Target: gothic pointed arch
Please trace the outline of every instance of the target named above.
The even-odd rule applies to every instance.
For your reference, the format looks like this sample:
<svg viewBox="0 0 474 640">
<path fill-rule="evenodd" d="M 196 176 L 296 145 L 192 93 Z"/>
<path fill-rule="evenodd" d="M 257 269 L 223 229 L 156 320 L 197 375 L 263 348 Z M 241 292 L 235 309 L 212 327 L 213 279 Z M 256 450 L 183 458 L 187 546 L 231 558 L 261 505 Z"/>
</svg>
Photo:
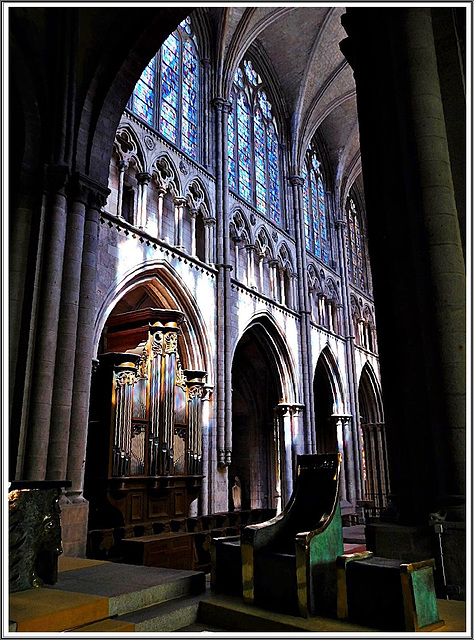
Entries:
<svg viewBox="0 0 474 640">
<path fill-rule="evenodd" d="M 180 326 L 183 336 L 183 358 L 186 366 L 208 372 L 208 381 L 214 380 L 214 376 L 211 343 L 207 325 L 196 300 L 180 276 L 167 262 L 158 260 L 137 265 L 112 286 L 105 294 L 97 315 L 94 330 L 94 351 L 98 352 L 100 345 L 100 338 L 107 320 L 121 301 L 139 288 L 150 301 L 155 303 L 158 307 L 182 312 L 187 320 Z"/>
<path fill-rule="evenodd" d="M 146 167 L 145 158 L 146 155 L 143 150 L 141 142 L 133 128 L 129 123 L 122 123 L 117 130 L 114 142 L 114 149 L 119 156 L 121 161 L 129 164 L 134 163 L 137 171 L 145 171 Z"/>
<path fill-rule="evenodd" d="M 373 503 L 372 511 L 373 515 L 380 515 L 381 511 L 387 506 L 390 487 L 387 445 L 387 438 L 385 426 L 381 391 L 379 382 L 370 363 L 366 362 L 360 375 L 358 387 L 358 397 L 362 450 L 362 470 L 365 495 L 366 499 Z"/>
<path fill-rule="evenodd" d="M 269 314 L 258 314 L 250 321 L 234 346 L 232 362 L 232 460 L 229 471 L 231 478 L 237 477 L 242 491 L 242 508 L 275 508 L 279 511 L 291 494 L 292 484 L 293 458 L 298 448 L 300 436 L 296 422 L 298 407 L 295 402 L 296 387 L 288 349 L 276 324 Z"/>
</svg>

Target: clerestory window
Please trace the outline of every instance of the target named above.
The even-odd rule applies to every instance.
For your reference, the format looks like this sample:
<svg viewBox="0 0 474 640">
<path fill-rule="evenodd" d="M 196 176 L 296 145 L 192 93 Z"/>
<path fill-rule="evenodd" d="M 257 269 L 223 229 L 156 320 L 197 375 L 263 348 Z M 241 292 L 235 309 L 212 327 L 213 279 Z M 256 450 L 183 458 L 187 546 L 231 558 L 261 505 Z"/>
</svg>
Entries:
<svg viewBox="0 0 474 640">
<path fill-rule="evenodd" d="M 233 87 L 230 100 L 231 106 L 228 123 L 229 187 L 261 213 L 277 224 L 281 225 L 279 146 L 276 122 L 260 76 L 254 69 L 251 60 L 245 60 L 235 73 Z"/>
<path fill-rule="evenodd" d="M 347 222 L 346 239 L 347 261 L 349 277 L 353 285 L 354 285 L 365 291 L 366 287 L 365 270 L 363 255 L 360 221 L 360 217 L 355 203 L 352 197 L 348 197 L 346 206 Z"/>
<path fill-rule="evenodd" d="M 325 263 L 329 264 L 330 253 L 329 248 L 329 238 L 324 184 L 320 168 L 320 164 L 314 152 L 310 150 L 303 168 L 302 175 L 304 181 L 303 186 L 303 208 L 305 232 L 305 243 L 306 249 L 312 252 L 319 259 Z"/>
<path fill-rule="evenodd" d="M 131 111 L 193 159 L 197 159 L 198 153 L 199 131 L 199 59 L 196 38 L 192 30 L 191 20 L 188 16 L 179 26 L 177 30 L 168 36 L 158 53 L 152 58 L 143 72 L 134 89 L 128 105 Z"/>
</svg>

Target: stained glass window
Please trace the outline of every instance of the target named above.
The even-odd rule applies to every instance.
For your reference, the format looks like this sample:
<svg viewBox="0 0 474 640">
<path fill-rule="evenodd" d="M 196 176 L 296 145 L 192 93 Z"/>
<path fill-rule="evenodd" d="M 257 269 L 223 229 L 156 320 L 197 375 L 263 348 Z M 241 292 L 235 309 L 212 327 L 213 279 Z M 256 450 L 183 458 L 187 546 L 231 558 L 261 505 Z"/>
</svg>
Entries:
<svg viewBox="0 0 474 640">
<path fill-rule="evenodd" d="M 237 178 L 235 154 L 236 154 L 236 147 L 235 118 L 233 106 L 235 101 L 233 93 L 230 98 L 231 108 L 228 119 L 228 145 L 229 167 L 228 165 L 229 173 L 229 188 L 235 190 L 237 187 Z"/>
<path fill-rule="evenodd" d="M 156 61 L 154 57 L 147 65 L 136 85 L 132 97 L 132 110 L 141 118 L 146 121 L 149 125 L 153 125 L 154 117 L 154 105 L 155 83 L 155 73 Z"/>
<path fill-rule="evenodd" d="M 353 198 L 348 198 L 347 214 L 348 222 L 346 238 L 347 255 L 349 276 L 353 284 L 365 290 L 365 282 L 364 267 L 362 251 L 361 233 L 359 216 Z"/>
<path fill-rule="evenodd" d="M 305 243 L 306 249 L 313 252 L 315 256 L 325 263 L 329 264 L 329 239 L 324 185 L 320 170 L 320 164 L 314 152 L 311 150 L 309 154 L 309 161 L 308 166 L 305 165 L 302 175 L 304 181 L 303 188 L 303 212 L 305 232 Z"/>
<path fill-rule="evenodd" d="M 198 146 L 199 98 L 199 61 L 196 43 L 192 30 L 191 20 L 188 16 L 179 26 L 177 30 L 168 36 L 157 55 L 150 61 L 136 85 L 129 106 L 134 113 L 160 132 L 167 139 L 178 146 L 192 158 L 196 159 Z"/>
<path fill-rule="evenodd" d="M 250 203 L 252 194 L 251 185 L 251 145 L 250 116 L 248 104 L 245 94 L 241 92 L 238 96 L 237 101 L 237 126 L 239 177 L 238 186 L 239 194 Z"/>
<path fill-rule="evenodd" d="M 249 60 L 245 60 L 236 71 L 234 77 L 234 86 L 230 101 L 231 107 L 228 124 L 229 187 L 236 192 L 250 204 L 277 224 L 281 224 L 279 149 L 277 129 L 272 112 L 272 107 L 262 86 L 262 80 Z"/>
</svg>

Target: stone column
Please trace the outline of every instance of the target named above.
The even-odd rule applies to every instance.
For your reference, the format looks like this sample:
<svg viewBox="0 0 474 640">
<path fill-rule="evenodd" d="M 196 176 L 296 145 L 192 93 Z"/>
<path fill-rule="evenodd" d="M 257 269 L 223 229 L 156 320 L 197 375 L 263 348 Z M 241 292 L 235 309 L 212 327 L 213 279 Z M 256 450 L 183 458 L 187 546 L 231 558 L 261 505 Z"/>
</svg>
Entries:
<svg viewBox="0 0 474 640">
<path fill-rule="evenodd" d="M 234 278 L 238 281 L 240 278 L 239 257 L 239 246 L 241 241 L 241 237 L 239 237 L 234 239 L 235 270 L 234 274 Z"/>
<path fill-rule="evenodd" d="M 44 480 L 46 476 L 55 364 L 58 333 L 58 325 L 61 297 L 63 264 L 66 233 L 66 185 L 68 177 L 68 167 L 59 165 L 49 167 L 47 171 L 47 195 L 45 213 L 45 238 L 37 324 L 36 340 L 31 381 L 30 407 L 25 446 L 25 454 L 22 480 Z"/>
<path fill-rule="evenodd" d="M 246 245 L 247 255 L 247 284 L 250 288 L 255 289 L 256 287 L 255 280 L 254 267 L 255 253 L 255 249 L 254 245 Z"/>
<path fill-rule="evenodd" d="M 316 438 L 314 430 L 314 404 L 312 386 L 313 375 L 311 357 L 310 319 L 311 315 L 308 293 L 307 268 L 302 209 L 302 188 L 304 184 L 303 178 L 299 176 L 291 176 L 290 181 L 293 191 L 294 218 L 295 222 L 298 283 L 298 303 L 301 316 L 301 325 L 300 338 L 302 355 L 303 395 L 305 410 L 303 417 L 305 429 L 305 447 L 306 453 L 312 453 L 316 451 Z"/>
<path fill-rule="evenodd" d="M 214 233 L 216 222 L 215 218 L 204 218 L 205 236 L 205 261 L 209 264 L 215 263 L 214 248 Z"/>
<path fill-rule="evenodd" d="M 74 503 L 83 503 L 83 485 L 88 423 L 90 389 L 94 352 L 93 338 L 96 309 L 97 269 L 99 224 L 99 210 L 105 203 L 110 190 L 90 181 L 89 186 L 89 196 L 87 206 L 82 260 L 81 281 L 79 301 L 78 324 L 71 415 L 67 471 L 67 478 L 72 484 L 71 488 L 67 493 L 68 498 Z"/>
<path fill-rule="evenodd" d="M 280 469 L 284 472 L 281 473 L 282 489 L 281 493 L 282 503 L 282 508 L 286 505 L 293 491 L 293 451 L 292 406 L 281 402 L 275 409 L 276 415 L 280 423 L 281 428 L 280 432 L 283 436 L 283 440 L 284 450 L 281 452 L 282 456 L 280 463 Z"/>
<path fill-rule="evenodd" d="M 128 167 L 128 163 L 122 160 L 118 162 L 119 175 L 117 195 L 117 205 L 116 214 L 118 217 L 122 217 L 123 201 L 124 180 L 124 176 L 126 168 Z"/>
<path fill-rule="evenodd" d="M 157 215 L 157 230 L 158 238 L 162 240 L 163 234 L 163 210 L 164 198 L 166 191 L 163 187 L 159 187 L 158 192 Z"/>
<path fill-rule="evenodd" d="M 232 347 L 233 335 L 233 328 L 231 318 L 231 270 L 232 272 L 230 249 L 230 216 L 228 175 L 229 177 L 228 158 L 228 142 L 227 138 L 228 124 L 228 117 L 231 111 L 231 104 L 226 100 L 223 105 L 221 142 L 222 148 L 222 174 L 223 202 L 223 221 L 224 241 L 223 245 L 224 271 L 224 296 L 225 318 L 225 411 L 226 437 L 226 448 L 225 459 L 227 467 L 231 464 L 232 446 L 232 363 L 233 351 Z"/>
<path fill-rule="evenodd" d="M 225 102 L 222 98 L 218 97 L 213 102 L 216 112 L 216 201 L 217 267 L 218 271 L 217 276 L 217 382 L 217 458 L 218 468 L 225 469 L 225 388 L 225 307 L 224 293 L 225 285 L 224 262 L 224 242 L 225 230 L 223 206 L 223 156 L 224 152 L 223 145 L 223 109 Z"/>
<path fill-rule="evenodd" d="M 210 473 L 210 466 L 212 463 L 212 459 L 210 455 L 210 449 L 212 440 L 211 435 L 210 402 L 214 386 L 205 384 L 203 388 L 202 403 L 202 474 L 203 472 L 201 509 L 202 515 L 210 514 L 210 493 L 211 485 L 209 481 Z"/>
<path fill-rule="evenodd" d="M 196 258 L 196 218 L 198 214 L 198 210 L 193 208 L 189 210 L 191 221 L 191 255 Z"/>
<path fill-rule="evenodd" d="M 148 185 L 152 177 L 149 173 L 145 172 L 137 173 L 136 176 L 138 183 L 139 187 L 138 192 L 138 214 L 136 223 L 139 228 L 144 229 L 146 228 L 147 218 L 147 201 Z"/>
<path fill-rule="evenodd" d="M 183 197 L 178 197 L 174 199 L 175 211 L 175 228 L 174 243 L 176 247 L 180 249 L 184 249 L 183 244 L 183 211 L 184 207 L 187 203 L 187 200 Z"/>
<path fill-rule="evenodd" d="M 348 447 L 345 452 L 345 457 L 350 456 L 352 463 L 347 468 L 347 481 L 354 489 L 352 493 L 348 493 L 346 498 L 350 501 L 353 497 L 355 501 L 363 498 L 362 465 L 362 455 L 359 428 L 358 387 L 357 382 L 354 337 L 350 315 L 350 295 L 345 235 L 346 221 L 340 210 L 336 220 L 338 261 L 341 266 L 341 295 L 345 303 L 342 308 L 343 318 L 341 333 L 345 339 L 345 357 L 347 376 L 347 386 L 348 396 L 346 400 L 346 411 L 353 419 L 348 422 L 344 422 L 344 429 L 349 432 L 349 439 L 352 444 L 352 448 Z"/>
<path fill-rule="evenodd" d="M 349 36 L 340 46 L 353 68 L 356 82 L 361 148 L 368 222 L 368 238 L 371 258 L 385 414 L 387 429 L 391 487 L 398 521 L 410 525 L 428 522 L 429 513 L 442 509 L 448 511 L 448 519 L 464 519 L 466 422 L 465 409 L 465 267 L 452 176 L 431 17 L 438 10 L 427 7 L 348 9 L 342 21 Z"/>
<path fill-rule="evenodd" d="M 66 478 L 69 435 L 75 357 L 82 256 L 84 237 L 85 211 L 89 196 L 89 181 L 87 177 L 75 173 L 68 185 L 69 198 L 61 299 L 55 370 L 55 380 L 52 401 L 52 407 L 46 480 L 62 480 Z"/>
<path fill-rule="evenodd" d="M 280 301 L 282 305 L 287 305 L 286 295 L 285 288 L 285 270 L 282 268 L 279 269 L 280 285 L 281 297 Z"/>
</svg>

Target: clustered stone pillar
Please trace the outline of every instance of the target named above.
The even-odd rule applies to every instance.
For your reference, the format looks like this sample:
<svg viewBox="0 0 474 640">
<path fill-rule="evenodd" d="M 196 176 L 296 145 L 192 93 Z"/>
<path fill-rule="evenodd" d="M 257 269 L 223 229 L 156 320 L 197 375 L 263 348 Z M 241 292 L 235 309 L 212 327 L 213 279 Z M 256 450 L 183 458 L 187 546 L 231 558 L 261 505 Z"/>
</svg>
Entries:
<svg viewBox="0 0 474 640">
<path fill-rule="evenodd" d="M 304 236 L 302 228 L 303 221 L 301 201 L 302 189 L 304 182 L 303 178 L 299 176 L 291 176 L 290 180 L 293 190 L 294 217 L 295 221 L 297 256 L 297 270 L 299 274 L 298 283 L 298 291 L 299 309 L 301 316 L 301 329 L 300 336 L 302 353 L 311 354 L 310 327 L 310 307 L 308 295 L 307 269 Z M 310 357 L 302 363 L 303 383 L 303 396 L 305 411 L 303 416 L 305 440 L 305 453 L 316 453 L 315 447 L 316 437 L 311 419 L 314 414 L 313 395 L 311 388 L 312 374 Z"/>
<path fill-rule="evenodd" d="M 355 339 L 351 319 L 349 314 L 350 304 L 350 296 L 345 235 L 346 222 L 340 210 L 336 219 L 337 241 L 339 264 L 344 265 L 341 274 L 341 295 L 345 303 L 342 307 L 343 315 L 342 323 L 343 333 L 346 342 L 345 355 L 348 393 L 347 404 L 349 414 L 342 419 L 341 426 L 344 444 L 344 466 L 345 470 L 344 479 L 346 486 L 346 499 L 355 507 L 358 500 L 363 498 L 361 459 L 362 452 L 361 448 L 358 415 L 359 417 L 356 368 Z"/>
<path fill-rule="evenodd" d="M 62 284 L 54 383 L 46 479 L 51 480 L 62 480 L 66 478 L 67 466 L 67 456 L 73 387 L 73 381 L 76 347 L 76 339 L 78 318 L 82 255 L 84 238 L 85 212 L 88 196 L 87 178 L 76 173 L 68 183 L 69 199 Z"/>
<path fill-rule="evenodd" d="M 33 363 L 29 418 L 27 428 L 23 474 L 23 480 L 42 480 L 46 479 L 48 448 L 50 431 L 54 375 L 57 344 L 63 265 L 66 234 L 66 214 L 67 206 L 66 187 L 68 176 L 67 166 L 50 166 L 47 171 L 47 193 L 45 211 L 45 233 L 46 241 L 43 254 L 43 272 L 40 287 L 35 350 Z"/>
<path fill-rule="evenodd" d="M 465 268 L 451 172 L 445 120 L 441 96 L 431 15 L 436 9 L 421 7 L 400 8 L 348 9 L 342 21 L 349 37 L 340 44 L 353 69 L 356 82 L 360 135 L 375 305 L 378 322 L 378 344 L 383 388 L 393 506 L 399 523 L 427 523 L 431 512 L 445 509 L 450 519 L 462 519 L 465 492 Z"/>
<path fill-rule="evenodd" d="M 217 375 L 217 461 L 220 468 L 225 467 L 225 364 L 224 359 L 225 355 L 225 313 L 224 290 L 224 242 L 223 189 L 223 125 L 222 121 L 224 100 L 220 98 L 216 98 L 213 103 L 216 110 L 216 204 L 217 262 L 216 266 L 218 270 L 217 276 Z"/>
<path fill-rule="evenodd" d="M 97 269 L 99 229 L 99 211 L 105 204 L 109 189 L 88 180 L 88 199 L 87 199 L 79 301 L 76 352 L 74 367 L 73 390 L 67 468 L 67 478 L 72 484 L 66 495 L 74 503 L 84 503 L 83 490 L 85 463 L 89 409 L 91 376 L 94 356 L 94 347 L 93 342 L 96 307 Z"/>
</svg>

